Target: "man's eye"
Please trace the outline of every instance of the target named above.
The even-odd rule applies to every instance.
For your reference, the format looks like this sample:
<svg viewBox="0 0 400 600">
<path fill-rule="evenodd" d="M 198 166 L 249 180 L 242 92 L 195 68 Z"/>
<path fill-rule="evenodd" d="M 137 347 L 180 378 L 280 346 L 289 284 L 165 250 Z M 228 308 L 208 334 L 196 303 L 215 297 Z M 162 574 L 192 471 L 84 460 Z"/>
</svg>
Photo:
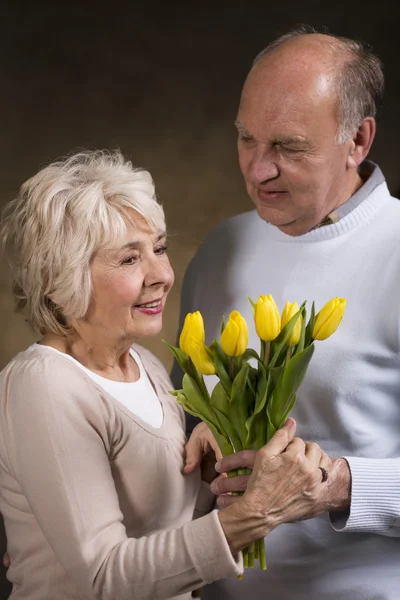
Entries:
<svg viewBox="0 0 400 600">
<path fill-rule="evenodd" d="M 239 136 L 239 140 L 245 143 L 250 143 L 255 140 L 254 139 L 254 138 L 250 136 L 245 136 L 247 135 L 240 134 Z"/>
<path fill-rule="evenodd" d="M 300 153 L 304 152 L 303 149 L 299 148 L 286 147 L 282 147 L 282 148 L 285 152 L 293 154 Z"/>
</svg>

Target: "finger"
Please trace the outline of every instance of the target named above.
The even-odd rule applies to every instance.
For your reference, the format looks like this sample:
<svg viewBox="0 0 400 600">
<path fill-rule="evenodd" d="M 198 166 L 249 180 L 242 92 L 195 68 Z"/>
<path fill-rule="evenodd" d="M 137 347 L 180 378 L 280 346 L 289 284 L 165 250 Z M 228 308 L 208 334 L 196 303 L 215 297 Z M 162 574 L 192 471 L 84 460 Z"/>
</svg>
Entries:
<svg viewBox="0 0 400 600">
<path fill-rule="evenodd" d="M 241 468 L 253 468 L 254 463 L 257 452 L 253 450 L 244 450 L 228 456 L 224 457 L 216 463 L 215 470 L 220 473 L 224 473 Z"/>
<path fill-rule="evenodd" d="M 241 475 L 234 477 L 219 477 L 214 480 L 211 484 L 210 489 L 215 494 L 223 494 L 231 492 L 244 492 L 247 488 L 248 482 L 251 475 Z"/>
<path fill-rule="evenodd" d="M 211 448 L 214 452 L 216 460 L 220 460 L 222 458 L 222 454 L 217 442 L 214 437 L 210 429 L 207 428 L 207 432 L 206 430 L 204 437 L 203 435 L 203 442 Z"/>
<path fill-rule="evenodd" d="M 221 496 L 218 496 L 216 501 L 217 505 L 221 508 L 224 508 L 229 506 L 235 503 L 239 498 L 240 500 L 241 496 L 223 495 L 219 495 Z"/>
<path fill-rule="evenodd" d="M 296 429 L 296 423 L 293 418 L 288 418 L 283 427 L 276 432 L 271 439 L 262 449 L 264 456 L 271 457 L 278 455 L 285 451 L 288 446 L 292 441 L 294 437 Z"/>
<path fill-rule="evenodd" d="M 187 473 L 192 472 L 200 466 L 204 451 L 203 450 L 203 446 L 199 438 L 192 435 L 185 447 L 186 454 L 185 461 L 184 471 Z"/>
<path fill-rule="evenodd" d="M 322 450 L 318 444 L 310 442 L 306 442 L 305 447 L 305 454 L 307 458 L 310 462 L 318 467 L 320 464 L 321 458 L 324 454 Z"/>
<path fill-rule="evenodd" d="M 6 552 L 3 557 L 3 565 L 5 568 L 9 568 L 11 564 L 10 556 L 9 556 L 8 552 Z"/>
</svg>

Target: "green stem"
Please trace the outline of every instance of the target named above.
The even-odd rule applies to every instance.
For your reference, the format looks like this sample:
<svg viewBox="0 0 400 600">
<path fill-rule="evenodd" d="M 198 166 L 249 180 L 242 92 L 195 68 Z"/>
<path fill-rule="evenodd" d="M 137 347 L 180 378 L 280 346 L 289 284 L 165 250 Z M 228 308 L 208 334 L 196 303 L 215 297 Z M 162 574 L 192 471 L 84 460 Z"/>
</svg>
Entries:
<svg viewBox="0 0 400 600">
<path fill-rule="evenodd" d="M 248 566 L 248 548 L 244 548 L 242 551 L 243 557 L 243 562 L 244 568 L 247 568 Z"/>
<path fill-rule="evenodd" d="M 265 352 L 263 362 L 263 364 L 267 367 L 268 365 L 270 354 L 271 345 L 270 342 L 264 342 L 265 346 Z"/>
<path fill-rule="evenodd" d="M 230 357 L 229 360 L 229 374 L 231 381 L 233 381 L 235 377 L 235 370 L 236 372 L 235 365 L 235 361 L 234 357 Z"/>
<path fill-rule="evenodd" d="M 254 552 L 255 548 L 254 547 L 254 543 L 248 547 L 248 568 L 254 568 L 254 557 L 255 559 Z"/>
<path fill-rule="evenodd" d="M 258 546 L 259 563 L 260 569 L 265 570 L 267 569 L 266 556 L 265 552 L 264 537 L 256 542 Z"/>
<path fill-rule="evenodd" d="M 261 339 L 260 356 L 260 360 L 262 364 L 265 364 L 266 345 L 266 342 L 262 340 Z"/>
</svg>

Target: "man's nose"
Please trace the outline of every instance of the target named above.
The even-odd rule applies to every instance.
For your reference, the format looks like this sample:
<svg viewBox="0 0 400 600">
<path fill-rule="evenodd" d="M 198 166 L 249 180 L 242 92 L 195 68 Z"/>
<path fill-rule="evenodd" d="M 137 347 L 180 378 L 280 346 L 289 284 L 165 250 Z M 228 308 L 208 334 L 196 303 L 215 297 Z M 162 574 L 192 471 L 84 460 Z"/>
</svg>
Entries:
<svg viewBox="0 0 400 600">
<path fill-rule="evenodd" d="M 274 179 L 279 176 L 279 168 L 274 153 L 263 144 L 258 144 L 254 149 L 250 164 L 249 175 L 253 183 L 260 184 L 266 181 Z"/>
</svg>

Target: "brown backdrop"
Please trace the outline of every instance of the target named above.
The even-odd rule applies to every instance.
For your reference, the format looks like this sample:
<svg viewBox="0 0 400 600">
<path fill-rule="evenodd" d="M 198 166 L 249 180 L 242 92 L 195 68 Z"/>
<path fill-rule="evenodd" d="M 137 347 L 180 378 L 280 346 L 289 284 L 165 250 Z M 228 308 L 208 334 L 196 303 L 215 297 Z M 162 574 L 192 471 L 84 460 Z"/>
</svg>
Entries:
<svg viewBox="0 0 400 600">
<path fill-rule="evenodd" d="M 172 342 L 175 337 L 179 306 L 179 292 L 184 271 L 192 255 L 208 231 L 225 217 L 250 208 L 238 170 L 233 122 L 243 79 L 255 54 L 272 38 L 300 22 L 327 27 L 334 33 L 361 38 L 369 42 L 384 61 L 387 80 L 386 101 L 372 157 L 381 164 L 393 193 L 400 191 L 398 110 L 400 75 L 398 64 L 400 45 L 398 28 L 399 8 L 390 7 L 390 1 L 363 0 L 359 5 L 347 2 L 323 3 L 311 0 L 279 2 L 217 2 L 211 3 L 167 2 L 49 3 L 19 3 L 10 1 L 2 3 L 0 24 L 1 114 L 0 147 L 0 204 L 12 198 L 21 183 L 49 161 L 73 150 L 85 148 L 120 148 L 134 163 L 150 169 L 166 211 L 171 237 L 170 257 L 176 273 L 176 283 L 167 308 L 163 336 Z M 0 367 L 36 338 L 21 318 L 14 314 L 3 268 L 0 273 Z M 170 367 L 170 356 L 159 339 L 147 343 Z M 7 598 L 5 579 L 0 592 L 0 598 Z"/>
</svg>

